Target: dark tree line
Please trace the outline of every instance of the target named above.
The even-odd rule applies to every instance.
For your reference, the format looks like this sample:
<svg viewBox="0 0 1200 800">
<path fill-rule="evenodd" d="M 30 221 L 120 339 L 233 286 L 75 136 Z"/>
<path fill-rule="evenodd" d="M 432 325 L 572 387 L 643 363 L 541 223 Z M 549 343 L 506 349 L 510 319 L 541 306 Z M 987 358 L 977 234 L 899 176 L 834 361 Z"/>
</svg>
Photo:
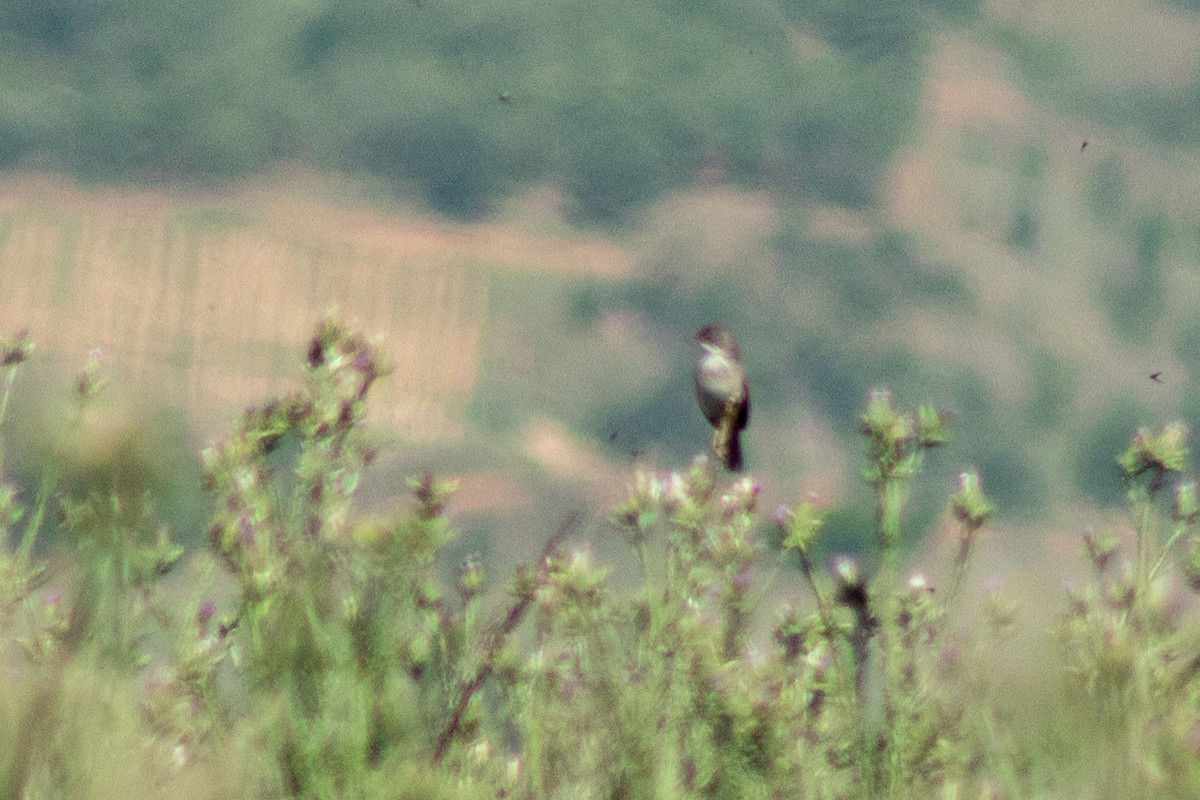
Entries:
<svg viewBox="0 0 1200 800">
<path fill-rule="evenodd" d="M 217 0 L 196 4 L 122 0 L 9 0 L 0 7 L 0 167 L 34 163 L 97 178 L 221 179 L 292 159 L 378 177 L 450 214 L 474 215 L 522 183 L 547 180 L 561 184 L 580 219 L 617 220 L 629 209 L 705 174 L 798 197 L 858 206 L 872 203 L 878 176 L 914 119 L 927 20 L 975 13 L 977 3 L 947 0 L 916 5 L 898 0 L 696 4 L 671 0 L 624 0 L 583 6 L 566 0 L 358 0 L 306 4 Z"/>
</svg>

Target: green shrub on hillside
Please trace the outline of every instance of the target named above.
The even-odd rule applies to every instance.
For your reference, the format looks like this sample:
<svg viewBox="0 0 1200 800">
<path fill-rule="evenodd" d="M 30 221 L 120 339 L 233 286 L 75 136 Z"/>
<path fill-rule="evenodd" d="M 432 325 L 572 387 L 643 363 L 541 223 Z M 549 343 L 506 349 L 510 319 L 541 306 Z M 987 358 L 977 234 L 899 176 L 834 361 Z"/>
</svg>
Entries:
<svg viewBox="0 0 1200 800">
<path fill-rule="evenodd" d="M 1158 331 L 1167 298 L 1167 287 L 1163 272 L 1163 258 L 1171 240 L 1171 226 L 1165 213 L 1160 210 L 1139 214 L 1133 222 L 1129 238 L 1132 251 L 1130 261 L 1121 260 L 1103 272 L 1104 280 L 1100 287 L 1101 295 L 1112 328 L 1123 341 L 1134 344 L 1145 343 Z"/>
<path fill-rule="evenodd" d="M 864 206 L 872 201 L 883 171 L 915 121 L 924 32 L 914 9 L 892 1 L 881 11 L 869 2 L 851 14 L 831 8 L 794 20 L 807 27 L 812 16 L 829 49 L 797 54 L 795 33 L 776 9 L 724 2 L 702 5 L 625 0 L 581 8 L 576 3 L 497 0 L 469 4 L 372 0 L 351 5 L 221 2 L 185 5 L 126 0 L 92 5 L 22 2 L 0 7 L 0 62 L 14 66 L 0 77 L 0 95 L 11 112 L 0 125 L 0 166 L 28 159 L 99 178 L 227 178 L 295 160 L 378 177 L 399 191 L 416 193 L 442 212 L 464 216 L 483 212 L 522 183 L 556 182 L 566 190 L 574 215 L 589 221 L 614 221 L 662 193 L 691 184 L 702 172 L 793 196 Z"/>
</svg>

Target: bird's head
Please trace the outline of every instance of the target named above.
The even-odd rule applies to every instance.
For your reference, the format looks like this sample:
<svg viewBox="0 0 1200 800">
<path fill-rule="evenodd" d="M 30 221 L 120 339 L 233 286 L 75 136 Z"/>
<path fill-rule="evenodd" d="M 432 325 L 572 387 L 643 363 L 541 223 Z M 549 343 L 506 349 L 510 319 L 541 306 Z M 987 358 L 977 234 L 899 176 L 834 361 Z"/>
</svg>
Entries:
<svg viewBox="0 0 1200 800">
<path fill-rule="evenodd" d="M 719 323 L 710 323 L 703 326 L 697 333 L 695 338 L 699 343 L 712 346 L 724 350 L 737 358 L 739 354 L 738 348 L 731 334 Z"/>
</svg>

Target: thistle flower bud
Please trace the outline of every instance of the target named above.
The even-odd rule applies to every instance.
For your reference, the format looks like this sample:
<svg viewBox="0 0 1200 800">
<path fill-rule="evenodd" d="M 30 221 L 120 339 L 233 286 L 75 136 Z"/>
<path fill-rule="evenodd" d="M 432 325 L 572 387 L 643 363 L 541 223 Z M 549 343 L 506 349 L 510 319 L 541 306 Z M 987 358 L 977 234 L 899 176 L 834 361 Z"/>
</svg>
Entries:
<svg viewBox="0 0 1200 800">
<path fill-rule="evenodd" d="M 729 493 L 723 495 L 721 499 L 723 508 L 727 518 L 738 513 L 753 513 L 757 497 L 761 491 L 761 484 L 749 477 L 742 477 L 733 484 Z"/>
<path fill-rule="evenodd" d="M 1155 434 L 1145 428 L 1138 429 L 1129 446 L 1116 460 L 1125 478 L 1133 479 L 1147 472 L 1151 473 L 1150 489 L 1155 492 L 1161 485 L 1166 474 L 1185 470 L 1191 453 L 1187 444 L 1189 429 L 1185 422 L 1177 421 L 1167 424 L 1160 433 Z"/>
<path fill-rule="evenodd" d="M 459 576 L 459 595 L 466 603 L 481 593 L 485 577 L 483 568 L 478 556 L 472 555 L 466 559 Z"/>
<path fill-rule="evenodd" d="M 947 430 L 949 415 L 930 406 L 922 406 L 916 414 L 902 414 L 893 408 L 891 394 L 885 389 L 874 389 L 870 392 L 866 409 L 859 417 L 862 432 L 870 442 L 869 466 L 864 470 L 864 478 L 873 483 L 911 477 L 919 467 L 922 449 L 942 446 L 948 439 Z"/>
<path fill-rule="evenodd" d="M 828 671 L 833 664 L 833 660 L 829 650 L 829 645 L 827 641 L 821 640 L 805 655 L 804 664 L 815 682 L 823 681 Z"/>
<path fill-rule="evenodd" d="M 909 593 L 914 596 L 922 596 L 934 594 L 934 588 L 929 582 L 927 577 L 923 574 L 919 573 L 915 573 L 909 579 L 907 586 Z"/>
<path fill-rule="evenodd" d="M 787 664 L 795 661 L 803 651 L 804 647 L 812 626 L 810 620 L 806 617 L 802 617 L 798 609 L 791 605 L 786 605 L 777 610 L 777 620 L 773 635 L 774 641 L 783 651 L 783 659 Z"/>
<path fill-rule="evenodd" d="M 778 507 L 775 514 L 776 523 L 783 531 L 781 546 L 788 548 L 793 548 L 803 553 L 807 553 L 815 542 L 824 522 L 823 515 L 814 503 L 805 500 L 793 512 L 782 506 Z"/>
<path fill-rule="evenodd" d="M 413 492 L 418 504 L 418 515 L 425 520 L 433 519 L 441 515 L 445 509 L 451 496 L 458 489 L 458 482 L 453 480 L 435 478 L 432 474 L 427 472 L 417 479 L 409 479 L 409 485 Z"/>
<path fill-rule="evenodd" d="M 831 564 L 831 571 L 840 589 L 856 589 L 862 587 L 862 579 L 859 565 L 856 559 L 849 556 L 837 556 Z"/>
<path fill-rule="evenodd" d="M 30 341 L 28 337 L 29 333 L 27 328 L 22 328 L 13 337 L 0 341 L 0 366 L 15 366 L 27 360 L 34 348 L 34 343 Z"/>
<path fill-rule="evenodd" d="M 948 428 L 952 418 L 951 413 L 929 405 L 922 405 L 918 407 L 917 420 L 917 438 L 921 446 L 927 448 L 941 447 L 949 441 L 949 433 Z"/>
<path fill-rule="evenodd" d="M 98 347 L 91 350 L 84 368 L 77 378 L 75 392 L 77 402 L 86 403 L 99 394 L 107 382 L 100 377 L 102 354 L 102 349 Z"/>
<path fill-rule="evenodd" d="M 1098 573 L 1104 573 L 1118 548 L 1119 542 L 1115 535 L 1108 533 L 1097 536 L 1091 529 L 1084 531 L 1083 538 L 1088 555 Z"/>
<path fill-rule="evenodd" d="M 681 508 L 691 502 L 686 481 L 676 473 L 671 476 L 666 484 L 653 472 L 639 468 L 634 477 L 634 484 L 627 499 L 614 508 L 612 522 L 635 544 L 643 540 L 647 530 L 658 518 L 664 509 L 664 505 L 669 505 L 673 508 Z"/>
<path fill-rule="evenodd" d="M 978 473 L 971 471 L 961 472 L 958 478 L 958 489 L 950 499 L 953 515 L 963 523 L 968 535 L 974 534 L 995 513 L 995 506 L 985 495 L 982 490 Z"/>
<path fill-rule="evenodd" d="M 838 556 L 832 562 L 830 570 L 836 586 L 836 601 L 862 614 L 866 612 L 868 600 L 867 591 L 858 562 L 854 558 L 847 556 Z"/>
<path fill-rule="evenodd" d="M 906 419 L 893 409 L 891 392 L 885 389 L 872 389 L 868 397 L 867 408 L 860 417 L 861 430 L 863 434 L 873 439 L 897 441 L 906 437 L 911 431 L 911 420 Z"/>
<path fill-rule="evenodd" d="M 706 455 L 701 455 L 694 458 L 685 478 L 688 488 L 688 494 L 696 502 L 702 504 L 708 501 L 714 490 L 714 478 L 711 465 Z"/>
</svg>

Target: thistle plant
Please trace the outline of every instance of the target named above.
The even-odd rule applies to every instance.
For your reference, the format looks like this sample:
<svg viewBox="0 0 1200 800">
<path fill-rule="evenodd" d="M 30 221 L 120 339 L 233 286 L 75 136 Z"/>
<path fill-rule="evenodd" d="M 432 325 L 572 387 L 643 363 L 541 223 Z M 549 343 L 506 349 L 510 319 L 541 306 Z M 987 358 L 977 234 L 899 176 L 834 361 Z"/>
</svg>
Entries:
<svg viewBox="0 0 1200 800">
<path fill-rule="evenodd" d="M 1100 744 L 1109 755 L 1106 766 L 1113 797 L 1140 797 L 1148 782 L 1185 797 L 1200 790 L 1200 776 L 1194 768 L 1195 732 L 1200 730 L 1200 642 L 1191 632 L 1184 587 L 1200 588 L 1194 580 L 1194 555 L 1200 547 L 1195 481 L 1183 476 L 1190 460 L 1187 425 L 1174 421 L 1158 432 L 1140 429 L 1116 462 L 1126 483 L 1132 530 L 1132 554 L 1116 533 L 1087 531 L 1084 535 L 1085 552 L 1092 569 L 1090 582 L 1070 589 L 1068 609 L 1060 618 L 1059 637 L 1067 649 L 1071 687 L 1099 724 Z M 1173 502 L 1166 504 L 1165 495 L 1174 481 Z M 1182 559 L 1177 551 L 1182 543 L 1188 545 Z"/>
<path fill-rule="evenodd" d="M 616 528 L 636 549 L 643 572 L 643 592 L 633 618 L 640 621 L 636 627 L 631 667 L 638 685 L 661 701 L 645 708 L 629 709 L 634 718 L 623 723 L 634 729 L 664 731 L 653 767 L 640 774 L 653 792 L 725 792 L 749 777 L 729 763 L 744 759 L 745 731 L 735 714 L 727 691 L 746 644 L 753 563 L 760 549 L 754 532 L 758 485 L 750 478 L 737 479 L 721 492 L 711 463 L 702 456 L 685 472 L 662 477 L 640 472 L 628 500 L 618 506 L 612 517 Z M 634 739 L 645 742 L 643 733 Z"/>
<path fill-rule="evenodd" d="M 882 741 L 863 745 L 877 755 L 865 766 L 868 777 L 864 784 L 874 791 L 894 791 L 895 776 L 905 771 L 896 763 L 898 738 L 907 734 L 907 721 L 900 707 L 905 696 L 906 678 L 902 666 L 907 657 L 902 620 L 904 609 L 898 583 L 898 565 L 901 519 L 912 478 L 921 470 L 925 450 L 942 446 L 948 439 L 948 416 L 929 406 L 921 406 L 915 414 L 905 414 L 893 409 L 890 392 L 874 389 L 860 418 L 862 432 L 869 442 L 868 462 L 863 474 L 876 493 L 876 536 L 880 565 L 869 592 L 870 613 L 878 618 L 883 680 L 883 730 L 876 733 Z M 867 651 L 860 648 L 860 658 L 866 658 Z M 859 669 L 866 673 L 868 667 L 863 663 Z M 864 696 L 859 703 L 870 702 Z"/>
<path fill-rule="evenodd" d="M 893 409 L 891 395 L 887 390 L 877 389 L 870 393 L 866 409 L 860 416 L 861 431 L 868 441 L 869 451 L 864 477 L 876 492 L 876 541 L 881 560 L 881 575 L 885 580 L 894 581 L 899 549 L 901 513 L 906 501 L 911 479 L 920 471 L 925 450 L 941 446 L 948 440 L 948 415 L 930 406 L 921 406 L 915 414 L 903 414 Z"/>
<path fill-rule="evenodd" d="M 304 389 L 246 412 L 232 437 L 204 452 L 205 478 L 218 506 L 210 536 L 214 551 L 240 583 L 237 608 L 222 625 L 227 645 L 245 665 L 251 687 L 268 695 L 278 692 L 279 702 L 264 719 L 277 767 L 274 778 L 285 795 L 321 797 L 337 796 L 368 783 L 377 766 L 430 745 L 428 732 L 443 718 L 463 651 L 461 610 L 448 604 L 432 577 L 436 555 L 453 537 L 443 513 L 454 484 L 426 476 L 411 483 L 415 507 L 396 518 L 352 523 L 352 501 L 363 470 L 373 462 L 376 453 L 364 426 L 368 393 L 386 367 L 373 344 L 329 319 L 314 334 L 306 354 L 307 378 Z M 478 592 L 462 597 L 467 606 Z"/>
<path fill-rule="evenodd" d="M 100 796 L 135 770 L 160 794 L 279 798 L 745 798 L 1032 798 L 1078 794 L 1079 775 L 1097 775 L 1107 797 L 1194 797 L 1200 790 L 1195 754 L 1200 721 L 1200 652 L 1190 591 L 1200 589 L 1200 496 L 1188 469 L 1187 427 L 1141 430 L 1117 461 L 1129 488 L 1130 530 L 1101 528 L 1083 537 L 1091 578 L 1070 591 L 1058 626 L 1069 689 L 1043 716 L 1066 719 L 1064 731 L 1014 715 L 997 688 L 998 654 L 1018 646 L 1016 605 L 1002 590 L 985 590 L 977 623 L 957 606 L 977 590 L 969 570 L 995 511 L 977 472 L 962 472 L 946 506 L 954 535 L 944 587 L 906 565 L 905 507 L 927 451 L 948 441 L 948 418 L 931 407 L 898 411 L 885 391 L 873 391 L 859 420 L 868 444 L 864 475 L 875 501 L 874 549 L 830 557 L 824 537 L 827 509 L 810 500 L 779 508 L 763 523 L 757 479 L 727 476 L 703 456 L 679 471 L 638 470 L 611 526 L 638 557 L 632 590 L 578 536 L 585 514 L 575 511 L 547 540 L 539 558 L 493 589 L 488 566 L 472 557 L 451 573 L 440 564 L 455 533 L 446 514 L 456 485 L 427 473 L 410 478 L 394 511 L 363 515 L 355 494 L 378 449 L 365 418 L 370 391 L 388 367 L 376 344 L 330 320 L 319 326 L 304 352 L 305 379 L 298 390 L 249 409 L 202 457 L 213 506 L 207 552 L 181 553 L 144 498 L 117 484 L 108 492 L 48 491 L 53 467 L 28 506 L 17 483 L 0 483 L 1 577 L 10 669 L 0 701 L 0 791 L 13 797 Z M 71 566 L 47 572 L 34 542 L 42 515 L 58 511 Z M 33 346 L 23 334 L 0 344 L 0 435 L 15 375 Z M 79 415 L 85 414 L 106 380 L 98 354 L 74 383 Z"/>
<path fill-rule="evenodd" d="M 897 796 L 956 769 L 967 773 L 967 759 L 953 760 L 953 753 L 968 749 L 961 739 L 958 710 L 941 702 L 934 665 L 942 648 L 943 617 L 962 584 L 979 531 L 994 512 L 975 472 L 962 473 L 949 509 L 960 524 L 959 548 L 955 558 L 953 585 L 944 602 L 934 600 L 934 588 L 918 573 L 902 587 L 898 580 L 902 514 L 912 479 L 920 472 L 924 452 L 948 441 L 948 416 L 927 405 L 908 415 L 894 409 L 889 392 L 873 390 L 860 420 L 869 448 L 864 476 L 876 494 L 878 572 L 868 578 L 858 560 L 844 555 L 832 560 L 828 574 L 833 590 L 826 590 L 814 565 L 813 553 L 821 526 L 820 512 L 809 502 L 776 513 L 783 546 L 797 554 L 801 575 L 813 594 L 817 613 L 809 644 L 804 645 L 791 633 L 787 646 L 799 652 L 819 646 L 834 668 L 822 704 L 841 708 L 854 723 L 837 731 L 838 766 L 853 766 L 851 781 L 857 794 L 864 797 Z M 843 608 L 849 618 L 837 614 Z"/>
<path fill-rule="evenodd" d="M 19 544 L 14 547 L 12 539 L 15 530 L 26 514 L 27 508 L 19 501 L 17 488 L 9 482 L 0 482 L 0 623 L 6 626 L 18 603 L 28 595 L 41 571 L 41 566 L 33 562 L 32 555 L 39 524 L 26 524 Z M 29 339 L 27 331 L 23 330 L 0 342 L 0 367 L 3 371 L 3 383 L 0 387 L 0 471 L 4 468 L 4 437 L 10 399 L 17 373 L 33 352 L 35 344 Z M 41 513 L 34 518 L 40 523 Z"/>
<path fill-rule="evenodd" d="M 1181 473 L 1186 467 L 1191 452 L 1187 445 L 1188 427 L 1180 421 L 1166 425 L 1158 434 L 1140 428 L 1128 448 L 1116 458 L 1126 484 L 1128 500 L 1135 515 L 1136 592 L 1144 597 L 1163 562 L 1160 556 L 1152 568 L 1150 562 L 1160 547 L 1155 536 L 1152 504 L 1170 476 Z M 1162 549 L 1161 556 L 1165 557 L 1170 548 L 1175 544 L 1184 529 L 1178 527 L 1176 532 Z M 1186 494 L 1182 499 L 1187 503 Z"/>
<path fill-rule="evenodd" d="M 85 794 L 101 773 L 94 762 L 119 757 L 154 781 L 166 768 L 129 753 L 140 735 L 138 710 L 131 691 L 148 658 L 144 645 L 161 610 L 156 590 L 159 580 L 176 564 L 182 552 L 162 526 L 154 524 L 147 498 L 118 485 L 106 493 L 94 489 L 78 497 L 56 489 L 59 464 L 52 458 L 43 468 L 41 483 L 31 509 L 23 504 L 13 484 L 0 485 L 3 545 L 0 549 L 0 581 L 3 585 L 3 620 L 11 638 L 4 654 L 22 658 L 9 664 L 8 690 L 23 700 L 15 705 L 6 697 L 8 755 L 0 774 L 0 785 L 9 796 L 45 796 L 64 790 Z M 76 568 L 70 582 L 57 575 L 51 579 L 37 554 L 38 536 L 52 499 L 57 500 L 63 542 Z M 0 427 L 5 423 L 16 372 L 34 349 L 24 331 L 0 345 L 5 378 L 0 397 Z M 93 355 L 75 381 L 76 419 L 66 427 L 71 435 L 79 435 L 79 420 L 105 384 L 98 356 Z M 22 525 L 19 543 L 14 548 L 11 534 Z M 93 764 L 76 756 L 90 750 Z"/>
<path fill-rule="evenodd" d="M 958 548 L 955 555 L 952 581 L 947 601 L 951 603 L 959 596 L 980 530 L 994 514 L 996 510 L 995 506 L 983 492 L 979 473 L 972 471 L 961 472 L 958 478 L 958 490 L 950 497 L 950 509 L 953 516 L 959 523 L 958 540 Z"/>
</svg>

